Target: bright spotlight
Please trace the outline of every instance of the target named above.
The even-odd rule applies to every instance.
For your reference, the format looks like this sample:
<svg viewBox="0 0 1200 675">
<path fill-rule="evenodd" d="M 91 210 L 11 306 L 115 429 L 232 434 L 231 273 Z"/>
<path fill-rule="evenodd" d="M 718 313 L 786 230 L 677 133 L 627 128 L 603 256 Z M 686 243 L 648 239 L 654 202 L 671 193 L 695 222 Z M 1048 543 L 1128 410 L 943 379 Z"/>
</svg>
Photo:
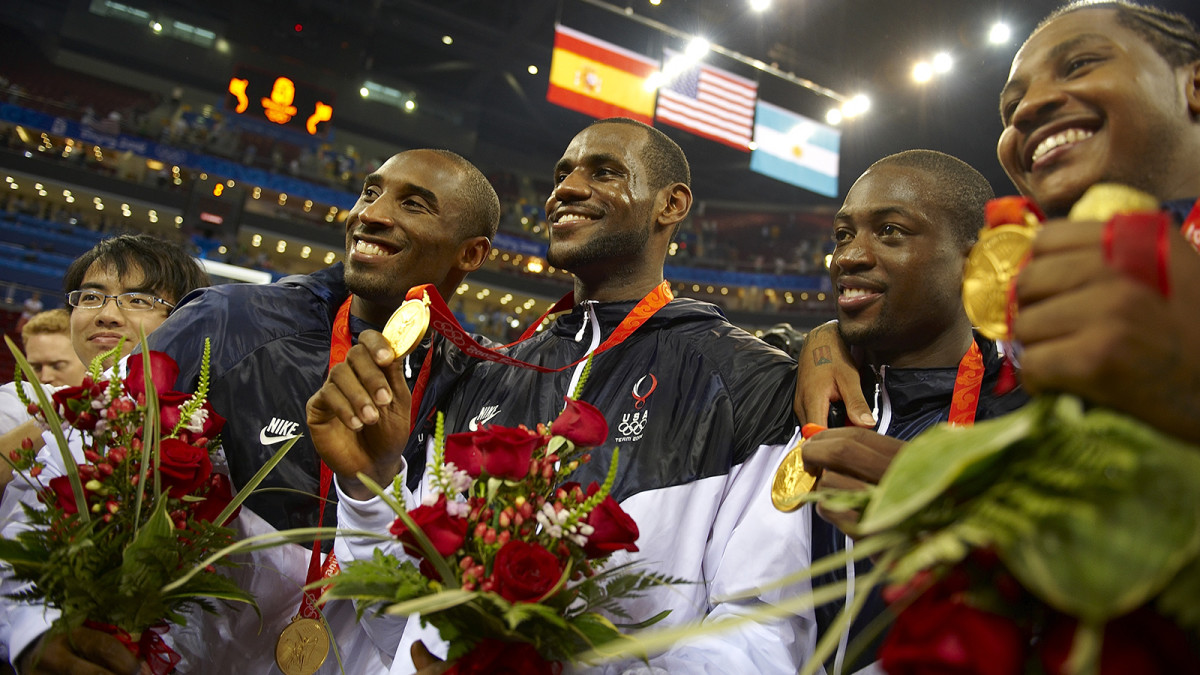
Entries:
<svg viewBox="0 0 1200 675">
<path fill-rule="evenodd" d="M 368 88 L 364 86 L 360 88 L 359 92 L 362 98 L 367 98 L 369 97 L 370 92 Z"/>
<path fill-rule="evenodd" d="M 539 70 L 537 66 L 535 65 L 529 65 L 527 69 L 528 74 L 534 75 L 538 74 Z"/>
<path fill-rule="evenodd" d="M 912 73 L 913 80 L 918 83 L 923 84 L 929 82 L 933 76 L 933 67 L 930 63 L 922 61 L 915 64 Z"/>
<path fill-rule="evenodd" d="M 870 99 L 864 94 L 858 94 L 853 97 L 844 103 L 842 107 L 843 115 L 848 118 L 855 117 L 864 113 L 870 108 Z"/>
<path fill-rule="evenodd" d="M 835 107 L 828 110 L 825 118 L 827 123 L 833 126 L 839 125 L 843 120 L 843 114 L 841 110 Z"/>
<path fill-rule="evenodd" d="M 692 39 L 686 48 L 685 52 L 688 58 L 694 61 L 698 61 L 706 55 L 710 49 L 710 43 L 705 39 L 697 37 Z"/>
<path fill-rule="evenodd" d="M 948 73 L 952 68 L 953 64 L 953 60 L 949 53 L 945 52 L 941 52 L 936 54 L 933 60 L 933 69 L 938 73 Z"/>
<path fill-rule="evenodd" d="M 770 7 L 770 0 L 750 0 L 749 5 L 752 10 L 758 12 L 762 12 L 766 10 Z"/>
<path fill-rule="evenodd" d="M 989 29 L 988 39 L 991 44 L 998 45 L 1003 45 L 1008 43 L 1011 37 L 1011 28 L 1005 23 L 1001 22 L 997 22 Z"/>
</svg>

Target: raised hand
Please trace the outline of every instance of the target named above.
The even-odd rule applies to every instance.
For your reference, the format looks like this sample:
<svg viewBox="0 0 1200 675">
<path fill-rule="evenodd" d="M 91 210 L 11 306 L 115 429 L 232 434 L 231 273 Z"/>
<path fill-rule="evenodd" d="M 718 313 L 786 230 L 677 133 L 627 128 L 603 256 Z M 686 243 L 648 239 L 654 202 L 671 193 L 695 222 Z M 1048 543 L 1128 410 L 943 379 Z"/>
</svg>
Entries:
<svg viewBox="0 0 1200 675">
<path fill-rule="evenodd" d="M 794 396 L 794 411 L 801 425 L 808 423 L 827 425 L 830 403 L 840 401 L 845 403 L 849 420 L 856 426 L 873 427 L 875 423 L 870 407 L 862 393 L 859 374 L 853 357 L 838 333 L 836 321 L 830 321 L 813 329 L 808 333 L 798 360 L 797 383 Z"/>
<path fill-rule="evenodd" d="M 320 390 L 308 400 L 307 420 L 314 445 L 325 463 L 338 475 L 340 487 L 355 499 L 369 499 L 372 493 L 355 477 L 361 472 L 381 485 L 391 481 L 403 466 L 403 451 L 409 435 L 411 396 L 403 375 L 403 363 L 395 355 L 386 339 L 377 331 L 365 331 L 360 335 L 358 344 L 350 349 L 344 362 L 334 367 Z"/>
</svg>

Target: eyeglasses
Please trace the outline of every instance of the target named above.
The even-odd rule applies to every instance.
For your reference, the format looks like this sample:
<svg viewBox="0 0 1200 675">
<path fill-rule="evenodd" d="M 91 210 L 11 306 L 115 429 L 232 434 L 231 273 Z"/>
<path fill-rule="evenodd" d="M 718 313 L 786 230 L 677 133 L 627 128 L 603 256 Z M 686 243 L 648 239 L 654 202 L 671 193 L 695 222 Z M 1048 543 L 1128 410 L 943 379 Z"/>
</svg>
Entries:
<svg viewBox="0 0 1200 675">
<path fill-rule="evenodd" d="M 66 294 L 66 300 L 71 306 L 86 309 L 101 309 L 106 305 L 109 299 L 115 300 L 118 308 L 125 311 L 145 311 L 153 309 L 157 303 L 166 306 L 168 310 L 173 309 L 175 305 L 150 294 L 139 292 L 131 292 L 115 295 L 109 295 L 92 290 L 76 290 Z"/>
</svg>

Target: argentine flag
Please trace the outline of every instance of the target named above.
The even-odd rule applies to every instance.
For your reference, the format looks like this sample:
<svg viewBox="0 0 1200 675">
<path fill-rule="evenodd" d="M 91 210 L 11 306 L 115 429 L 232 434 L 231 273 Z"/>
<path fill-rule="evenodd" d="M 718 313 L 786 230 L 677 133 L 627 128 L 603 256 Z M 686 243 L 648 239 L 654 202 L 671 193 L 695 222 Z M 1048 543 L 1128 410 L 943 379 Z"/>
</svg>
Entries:
<svg viewBox="0 0 1200 675">
<path fill-rule="evenodd" d="M 831 198 L 838 195 L 838 180 L 840 131 L 795 113 L 759 100 L 756 106 L 754 137 L 755 146 L 750 159 L 750 170 Z"/>
</svg>

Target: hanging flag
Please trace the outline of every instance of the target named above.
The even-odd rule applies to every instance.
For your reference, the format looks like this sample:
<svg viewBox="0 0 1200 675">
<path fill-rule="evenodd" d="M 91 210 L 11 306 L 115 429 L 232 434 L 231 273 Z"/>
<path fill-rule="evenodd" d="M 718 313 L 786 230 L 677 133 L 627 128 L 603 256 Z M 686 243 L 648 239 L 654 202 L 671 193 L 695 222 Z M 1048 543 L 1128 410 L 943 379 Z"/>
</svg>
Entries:
<svg viewBox="0 0 1200 675">
<path fill-rule="evenodd" d="M 840 131 L 795 113 L 759 100 L 757 104 L 754 131 L 755 148 L 751 154 L 750 169 L 768 176 L 826 196 L 835 197 L 838 193 L 838 179 Z"/>
<path fill-rule="evenodd" d="M 646 82 L 658 70 L 658 63 L 644 56 L 561 25 L 555 25 L 555 39 L 547 100 L 558 105 L 599 118 L 619 116 L 629 117 L 650 124 L 654 114 L 655 92 Z"/>
<path fill-rule="evenodd" d="M 703 137 L 748 152 L 752 138 L 757 86 L 755 82 L 720 69 L 700 63 L 692 63 L 660 87 L 656 116 L 657 120 Z M 670 64 L 683 55 L 669 49 L 664 49 L 664 62 Z"/>
</svg>

